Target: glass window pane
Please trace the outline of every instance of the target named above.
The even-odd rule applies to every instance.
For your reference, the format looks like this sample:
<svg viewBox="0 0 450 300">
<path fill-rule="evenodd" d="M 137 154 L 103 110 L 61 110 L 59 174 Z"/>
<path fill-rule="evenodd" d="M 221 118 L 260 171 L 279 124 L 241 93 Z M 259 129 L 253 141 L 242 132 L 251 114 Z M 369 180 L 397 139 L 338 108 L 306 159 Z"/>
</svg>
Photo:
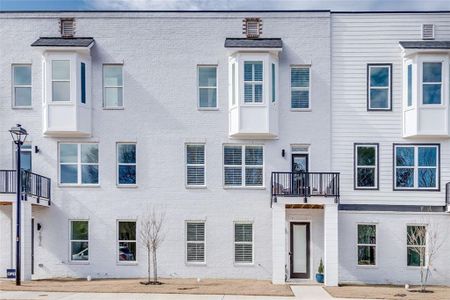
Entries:
<svg viewBox="0 0 450 300">
<path fill-rule="evenodd" d="M 203 166 L 188 166 L 187 169 L 187 184 L 190 185 L 203 185 L 205 184 L 205 180 L 204 173 L 205 175 L 205 170 Z"/>
<path fill-rule="evenodd" d="M 209 67 L 199 67 L 199 87 L 216 87 L 217 79 L 217 68 L 213 66 Z"/>
<path fill-rule="evenodd" d="M 359 224 L 358 227 L 358 244 L 376 244 L 376 225 L 365 225 Z"/>
<path fill-rule="evenodd" d="M 242 185 L 242 170 L 241 168 L 229 167 L 225 167 L 224 170 L 224 181 L 225 185 Z"/>
<path fill-rule="evenodd" d="M 119 184 L 136 184 L 136 166 L 134 165 L 119 165 L 119 171 L 118 169 L 119 175 Z"/>
<path fill-rule="evenodd" d="M 423 103 L 426 104 L 440 104 L 441 102 L 441 84 L 424 84 L 423 87 Z"/>
<path fill-rule="evenodd" d="M 389 108 L 389 96 L 388 89 L 370 89 L 370 108 L 375 108 L 373 109 L 382 108 Z"/>
<path fill-rule="evenodd" d="M 186 153 L 187 157 L 186 160 L 188 164 L 204 164 L 204 145 L 187 145 L 186 148 Z"/>
<path fill-rule="evenodd" d="M 291 91 L 291 108 L 309 108 L 309 91 Z"/>
<path fill-rule="evenodd" d="M 81 103 L 86 103 L 86 72 L 85 63 L 81 63 Z"/>
<path fill-rule="evenodd" d="M 425 187 L 436 187 L 436 168 L 419 168 L 418 173 L 418 184 L 420 188 Z"/>
<path fill-rule="evenodd" d="M 246 168 L 245 171 L 245 184 L 248 186 L 262 186 L 263 182 L 263 172 L 262 168 Z"/>
<path fill-rule="evenodd" d="M 57 82 L 52 82 L 52 101 L 70 101 L 70 82 L 61 82 L 55 81 Z"/>
<path fill-rule="evenodd" d="M 442 80 L 442 63 L 438 62 L 432 62 L 434 63 L 427 62 L 423 64 L 423 82 L 441 82 Z"/>
<path fill-rule="evenodd" d="M 66 60 L 55 60 L 53 61 L 52 62 L 52 79 L 55 80 L 70 80 L 70 61 Z"/>
<path fill-rule="evenodd" d="M 248 83 L 244 84 L 244 102 L 246 103 L 253 102 L 253 85 L 251 84 L 246 84 Z"/>
<path fill-rule="evenodd" d="M 29 65 L 22 65 L 18 66 L 14 66 L 14 85 L 31 85 L 31 66 Z"/>
<path fill-rule="evenodd" d="M 120 65 L 106 65 L 103 67 L 104 77 L 104 86 L 106 87 L 110 86 L 114 87 L 121 86 L 123 85 L 122 66 Z"/>
<path fill-rule="evenodd" d="M 238 263 L 252 263 L 252 253 L 253 245 L 251 244 L 235 244 L 235 262 Z"/>
<path fill-rule="evenodd" d="M 435 147 L 418 147 L 419 165 L 420 166 L 437 166 L 437 148 Z"/>
<path fill-rule="evenodd" d="M 376 265 L 376 257 L 375 259 L 376 253 L 376 247 L 374 246 L 358 246 L 358 265 Z"/>
<path fill-rule="evenodd" d="M 118 144 L 118 162 L 121 163 L 136 163 L 136 144 Z"/>
<path fill-rule="evenodd" d="M 291 68 L 291 87 L 309 87 L 310 72 L 309 68 L 302 67 L 304 68 Z"/>
<path fill-rule="evenodd" d="M 412 64 L 408 65 L 407 72 L 408 90 L 408 106 L 412 106 L 412 65 L 410 65 Z"/>
<path fill-rule="evenodd" d="M 385 66 L 381 67 L 377 67 L 371 66 L 370 69 L 370 86 L 372 87 L 376 86 L 377 87 L 385 87 L 389 86 L 389 67 L 385 67 Z"/>
<path fill-rule="evenodd" d="M 60 144 L 60 162 L 63 163 L 76 163 L 77 161 L 78 149 L 78 145 L 76 144 Z"/>
<path fill-rule="evenodd" d="M 407 265 L 410 266 L 419 266 L 421 265 L 420 254 L 421 250 L 417 251 L 419 249 L 408 248 L 407 251 Z M 422 258 L 423 263 L 425 260 L 425 256 L 424 258 L 425 253 L 423 253 Z"/>
<path fill-rule="evenodd" d="M 248 146 L 246 147 L 245 148 L 245 164 L 248 165 L 263 165 L 263 149 L 262 147 Z"/>
<path fill-rule="evenodd" d="M 235 242 L 252 242 L 253 238 L 253 232 L 252 234 L 253 224 L 235 224 Z"/>
<path fill-rule="evenodd" d="M 376 162 L 376 148 L 374 147 L 358 146 L 357 149 L 357 165 L 360 166 L 375 166 Z"/>
<path fill-rule="evenodd" d="M 272 64 L 272 102 L 275 102 L 276 100 L 276 79 L 275 75 L 276 77 L 275 70 L 275 64 Z"/>
<path fill-rule="evenodd" d="M 120 242 L 119 245 L 119 261 L 135 261 L 136 259 L 136 242 Z"/>
<path fill-rule="evenodd" d="M 202 107 L 216 107 L 217 105 L 217 92 L 216 88 L 200 88 L 199 91 L 199 106 Z"/>
<path fill-rule="evenodd" d="M 396 147 L 396 165 L 399 166 L 414 166 L 414 147 Z"/>
<path fill-rule="evenodd" d="M 131 222 L 133 221 L 128 222 L 126 221 L 122 221 L 120 222 L 119 223 L 119 240 L 136 240 L 136 222 Z"/>
<path fill-rule="evenodd" d="M 425 245 L 426 243 L 426 227 L 422 225 L 410 225 L 412 226 L 407 226 L 407 245 Z"/>
<path fill-rule="evenodd" d="M 255 99 L 254 99 L 256 103 L 260 103 L 264 101 L 262 99 L 263 95 L 262 90 L 263 88 L 261 84 L 256 84 L 254 85 L 255 95 Z"/>
<path fill-rule="evenodd" d="M 81 168 L 82 176 L 81 180 L 82 180 L 81 184 L 98 184 L 98 165 L 82 165 Z"/>
<path fill-rule="evenodd" d="M 262 81 L 263 79 L 263 63 L 261 62 L 254 62 L 254 81 Z"/>
<path fill-rule="evenodd" d="M 204 243 L 187 243 L 187 250 L 186 248 L 187 254 L 187 261 L 190 262 L 204 262 L 205 252 L 205 250 Z"/>
<path fill-rule="evenodd" d="M 357 168 L 357 186 L 360 187 L 375 187 L 375 168 Z"/>
<path fill-rule="evenodd" d="M 88 221 L 71 221 L 72 226 L 71 227 L 71 239 L 74 240 L 88 240 Z"/>
<path fill-rule="evenodd" d="M 205 237 L 205 224 L 203 223 L 188 223 L 187 226 L 187 241 L 204 241 Z"/>
<path fill-rule="evenodd" d="M 253 64 L 249 62 L 245 62 L 244 65 L 244 81 L 252 81 L 253 79 Z"/>
<path fill-rule="evenodd" d="M 81 163 L 98 163 L 98 144 L 91 144 L 87 143 L 89 144 L 81 144 Z"/>
<path fill-rule="evenodd" d="M 77 174 L 78 174 L 77 167 L 76 165 L 61 165 L 61 183 L 64 184 L 74 184 L 78 183 L 78 179 Z"/>
<path fill-rule="evenodd" d="M 89 259 L 89 255 L 88 242 L 71 242 L 71 260 L 74 261 L 86 261 Z"/>
<path fill-rule="evenodd" d="M 397 168 L 396 173 L 396 187 L 405 187 L 410 188 L 414 186 L 414 169 L 410 168 Z"/>
<path fill-rule="evenodd" d="M 104 102 L 105 107 L 122 107 L 123 105 L 123 95 L 122 88 L 105 88 L 105 100 L 104 98 L 105 104 Z"/>
<path fill-rule="evenodd" d="M 15 87 L 14 93 L 15 99 L 15 106 L 31 106 L 31 88 L 29 87 Z"/>
<path fill-rule="evenodd" d="M 21 151 L 21 168 L 28 171 L 31 171 L 32 167 L 32 155 L 30 150 L 26 151 L 23 151 L 26 149 L 22 150 Z M 24 147 L 25 145 L 21 146 Z"/>
<path fill-rule="evenodd" d="M 241 165 L 242 163 L 242 147 L 240 146 L 225 146 L 224 149 L 224 165 Z"/>
</svg>

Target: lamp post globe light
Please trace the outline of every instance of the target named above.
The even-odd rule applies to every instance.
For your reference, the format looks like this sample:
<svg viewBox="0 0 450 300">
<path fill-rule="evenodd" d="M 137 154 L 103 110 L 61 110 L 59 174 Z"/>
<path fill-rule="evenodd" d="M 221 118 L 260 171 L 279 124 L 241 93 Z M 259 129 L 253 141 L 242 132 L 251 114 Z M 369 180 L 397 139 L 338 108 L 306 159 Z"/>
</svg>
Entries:
<svg viewBox="0 0 450 300">
<path fill-rule="evenodd" d="M 21 195 L 22 191 L 21 180 L 22 179 L 21 172 L 21 147 L 25 141 L 28 134 L 26 130 L 22 128 L 20 124 L 15 125 L 17 126 L 11 128 L 9 131 L 14 142 L 16 146 L 16 200 L 17 204 L 16 213 L 16 285 L 21 285 L 21 242 L 20 238 L 21 226 Z"/>
</svg>

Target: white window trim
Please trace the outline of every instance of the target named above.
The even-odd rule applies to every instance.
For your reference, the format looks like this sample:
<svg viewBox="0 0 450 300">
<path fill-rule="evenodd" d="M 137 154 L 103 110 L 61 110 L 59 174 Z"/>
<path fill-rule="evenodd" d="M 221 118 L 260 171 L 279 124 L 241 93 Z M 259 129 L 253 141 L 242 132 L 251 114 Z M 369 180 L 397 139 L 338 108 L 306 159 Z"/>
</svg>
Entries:
<svg viewBox="0 0 450 300">
<path fill-rule="evenodd" d="M 137 147 L 137 143 L 135 142 L 117 142 L 116 145 L 116 186 L 119 187 L 129 187 L 133 188 L 138 186 L 138 175 L 137 170 L 138 172 L 137 164 L 138 154 Z M 119 183 L 119 167 L 120 165 L 129 166 L 135 166 L 135 168 L 136 178 L 135 183 L 129 184 Z M 135 145 L 135 163 L 119 163 L 119 145 Z"/>
<path fill-rule="evenodd" d="M 59 142 L 58 145 L 58 187 L 96 187 L 100 186 L 101 179 L 100 168 L 100 148 L 99 143 L 95 142 L 84 142 L 80 143 L 74 142 Z M 98 148 L 98 163 L 81 163 L 81 144 L 96 144 Z M 60 150 L 60 146 L 63 144 L 70 144 L 77 145 L 77 163 L 61 163 Z M 77 183 L 61 183 L 61 165 L 77 165 Z M 96 165 L 98 168 L 98 183 L 82 183 L 82 165 Z"/>
<path fill-rule="evenodd" d="M 218 88 L 219 83 L 218 76 L 218 65 L 216 64 L 201 64 L 197 65 L 197 109 L 203 111 L 210 111 L 219 110 L 219 97 L 218 93 L 219 87 Z M 214 67 L 216 70 L 216 82 L 215 87 L 207 86 L 200 86 L 200 68 L 202 68 L 203 67 Z M 200 89 L 212 89 L 215 88 L 216 90 L 216 106 L 212 107 L 201 107 L 200 104 Z"/>
<path fill-rule="evenodd" d="M 394 186 L 394 190 L 398 191 L 411 190 L 417 190 L 440 191 L 440 148 L 438 145 L 418 144 L 394 144 L 394 155 L 393 159 L 394 163 L 394 180 L 393 182 Z M 418 174 L 418 170 L 423 168 L 428 169 L 436 168 L 436 185 L 433 187 L 419 187 Z M 414 166 L 397 166 L 397 151 L 395 150 L 399 147 L 401 148 L 414 147 Z M 436 166 L 419 166 L 418 148 L 436 148 Z M 413 187 L 397 187 L 397 170 L 402 168 L 409 169 L 414 169 L 414 174 Z"/>
<path fill-rule="evenodd" d="M 421 61 L 421 65 L 420 84 L 420 94 L 419 96 L 421 100 L 419 104 L 423 107 L 441 107 L 445 105 L 444 102 L 444 92 L 445 94 L 444 87 L 445 89 L 444 81 L 447 76 L 445 73 L 446 68 L 444 67 L 445 61 L 441 59 L 431 59 L 427 58 Z M 424 68 L 424 64 L 426 64 L 427 63 L 440 63 L 441 65 L 441 81 L 439 82 L 424 82 L 423 80 Z M 441 92 L 440 103 L 432 104 L 425 104 L 424 102 L 423 91 L 423 87 L 426 85 L 431 85 L 433 84 L 439 84 L 441 88 Z"/>
<path fill-rule="evenodd" d="M 222 148 L 222 161 L 223 185 L 224 189 L 265 189 L 265 149 L 264 145 L 258 144 L 224 144 Z M 246 173 L 245 170 L 246 166 L 245 161 L 245 151 L 246 147 L 262 147 L 263 151 L 263 163 L 261 167 L 262 169 L 262 185 L 246 185 L 245 180 Z M 228 146 L 235 147 L 241 147 L 242 163 L 241 165 L 225 165 L 224 159 L 225 153 L 224 148 Z M 225 167 L 236 168 L 241 167 L 241 185 L 229 185 L 225 184 Z M 260 168 L 260 165 L 249 165 L 249 167 Z"/>
<path fill-rule="evenodd" d="M 185 264 L 188 265 L 206 265 L 207 250 L 206 241 L 206 221 L 204 220 L 188 220 L 186 221 L 185 222 Z M 187 234 L 188 224 L 191 223 L 203 223 L 204 225 L 204 240 L 202 241 L 188 241 L 187 238 Z M 198 244 L 204 244 L 204 261 L 200 262 L 196 261 L 188 261 L 187 252 L 187 248 L 189 243 Z"/>
<path fill-rule="evenodd" d="M 12 108 L 17 109 L 32 109 L 33 105 L 33 90 L 32 86 L 33 86 L 32 65 L 31 63 L 13 63 L 11 66 L 11 78 L 12 92 L 11 90 L 12 96 Z M 31 75 L 31 82 L 29 85 L 25 85 L 15 84 L 15 67 L 19 67 L 21 66 L 28 66 L 30 67 Z M 30 105 L 24 106 L 20 105 L 16 105 L 15 92 L 15 87 L 20 88 L 30 88 L 31 92 L 31 97 L 30 101 L 31 101 Z"/>
<path fill-rule="evenodd" d="M 89 219 L 69 219 L 69 263 L 72 264 L 90 264 L 90 257 L 91 259 L 90 250 L 91 243 L 90 240 L 90 231 L 91 231 Z M 71 237 L 72 229 L 72 222 L 75 221 L 84 221 L 88 222 L 88 240 L 72 240 L 72 235 Z M 88 252 L 89 252 L 88 256 L 88 260 L 81 261 L 75 260 L 72 259 L 72 242 L 84 242 L 87 241 L 88 243 Z"/>
<path fill-rule="evenodd" d="M 364 143 L 358 144 L 359 143 L 355 144 L 354 165 L 354 183 L 355 189 L 362 190 L 378 190 L 379 188 L 379 180 L 378 176 L 379 170 L 379 160 L 378 162 L 379 155 L 378 150 L 379 152 L 379 145 L 377 144 L 369 144 L 371 143 L 363 144 Z M 374 183 L 376 184 L 372 187 L 360 186 L 358 184 L 358 169 L 360 168 L 369 168 L 374 169 L 375 178 Z M 375 164 L 374 166 L 368 165 L 358 165 L 358 148 L 361 148 L 359 147 L 368 148 L 375 148 Z"/>
<path fill-rule="evenodd" d="M 289 97 L 290 101 L 289 107 L 290 105 L 290 111 L 297 112 L 307 112 L 312 111 L 312 105 L 311 92 L 312 82 L 311 65 L 291 65 L 289 71 L 289 81 L 290 93 Z M 292 69 L 296 69 L 294 68 L 308 68 L 309 70 L 309 86 L 307 87 L 292 87 Z M 308 99 L 309 99 L 307 108 L 293 108 L 292 105 L 292 91 L 308 91 Z"/>
<path fill-rule="evenodd" d="M 265 72 L 266 74 L 265 65 L 265 61 L 266 60 L 262 59 L 259 60 L 255 58 L 256 59 L 244 59 L 242 65 L 242 101 L 241 106 L 264 106 L 265 104 L 265 86 L 264 88 L 265 82 Z M 250 80 L 252 81 L 246 81 L 245 78 L 245 64 L 247 63 L 252 63 L 252 79 L 254 76 L 254 63 L 261 63 L 262 65 L 262 80 L 260 81 Z M 252 101 L 250 102 L 246 102 L 245 99 L 245 85 L 247 84 L 251 84 L 252 86 Z M 255 102 L 255 85 L 261 85 L 261 98 L 262 96 L 261 102 Z"/>
<path fill-rule="evenodd" d="M 125 108 L 124 85 L 125 87 L 124 68 L 124 64 L 122 63 L 104 63 L 102 66 L 102 108 L 105 110 L 122 110 Z M 120 87 L 119 85 L 115 86 L 106 86 L 105 83 L 105 79 L 104 81 L 105 75 L 104 70 L 105 66 L 121 66 L 122 76 L 122 84 Z M 122 106 L 107 106 L 105 105 L 105 101 L 106 91 L 105 93 L 106 88 L 122 88 Z"/>
<path fill-rule="evenodd" d="M 422 267 L 428 267 L 428 259 L 427 259 L 429 240 L 428 242 L 429 236 L 428 224 L 416 223 L 407 223 L 406 226 L 405 230 L 406 234 L 406 242 L 405 240 L 406 248 L 406 257 L 405 261 L 406 263 L 406 267 L 412 269 L 418 269 L 421 267 L 419 266 L 412 266 L 408 265 L 408 261 L 407 256 L 408 252 L 408 248 L 413 247 L 424 247 L 425 249 L 425 265 Z M 420 245 L 416 246 L 409 246 L 408 244 L 408 240 L 407 231 L 409 226 L 424 226 L 426 231 L 425 241 L 425 245 L 421 246 Z"/>
<path fill-rule="evenodd" d="M 255 235 L 254 222 L 250 221 L 234 221 L 233 224 L 233 262 L 234 266 L 254 266 L 255 264 L 255 254 L 254 239 Z M 252 241 L 250 242 L 236 242 L 235 227 L 238 224 L 251 224 L 252 226 Z M 251 244 L 252 246 L 252 261 L 250 262 L 236 262 L 235 258 L 236 256 L 236 244 Z"/>
<path fill-rule="evenodd" d="M 392 65 L 390 64 L 369 64 L 368 67 L 368 93 L 367 98 L 368 96 L 368 107 L 369 111 L 390 111 L 392 108 L 392 90 L 391 92 L 392 86 L 391 88 L 392 80 Z M 382 86 L 384 87 L 378 86 L 371 86 L 371 72 L 372 68 L 388 68 L 388 86 Z M 371 95 L 370 91 L 373 89 L 376 90 L 386 90 L 387 88 L 388 94 L 388 107 L 382 108 L 374 108 L 370 105 L 372 105 Z"/>
<path fill-rule="evenodd" d="M 207 187 L 206 180 L 206 173 L 207 175 L 206 168 L 206 144 L 204 143 L 185 143 L 184 150 L 185 170 L 185 188 L 192 189 L 203 189 Z M 204 163 L 202 164 L 188 164 L 187 161 L 187 147 L 189 146 L 203 146 L 204 152 Z M 204 184 L 200 185 L 194 185 L 188 184 L 188 173 L 187 169 L 191 166 L 196 167 L 203 167 L 204 169 Z"/>
<path fill-rule="evenodd" d="M 363 223 L 357 223 L 356 226 L 356 266 L 359 268 L 377 268 L 378 266 L 378 245 L 377 247 L 378 241 L 378 224 L 376 223 L 367 223 L 361 222 Z M 376 243 L 374 244 L 361 244 L 358 242 L 358 238 L 359 234 L 358 229 L 359 225 L 371 225 L 375 226 L 375 239 Z M 365 265 L 359 264 L 358 249 L 359 246 L 371 246 L 375 247 L 375 264 L 373 265 Z"/>
<path fill-rule="evenodd" d="M 72 102 L 72 59 L 70 58 L 64 58 L 60 57 L 62 58 L 57 58 L 50 60 L 51 78 L 50 76 L 51 82 L 50 88 L 51 98 L 51 102 L 54 104 L 63 104 L 61 105 L 67 104 Z M 69 79 L 67 80 L 56 79 L 56 81 L 53 77 L 53 62 L 55 62 L 56 61 L 67 61 L 69 64 Z M 56 82 L 68 82 L 69 84 L 69 100 L 54 100 L 53 89 L 53 83 Z"/>
<path fill-rule="evenodd" d="M 119 265 L 137 265 L 138 263 L 138 250 L 139 246 L 137 241 L 138 235 L 138 223 L 136 219 L 120 219 L 116 220 L 116 264 Z M 122 242 L 135 242 L 136 244 L 136 249 L 135 260 L 133 261 L 120 261 L 119 258 L 120 252 L 119 247 L 119 243 L 121 243 Z M 136 240 L 120 240 L 119 237 L 119 223 L 121 223 L 122 222 L 134 222 L 135 226 Z"/>
</svg>

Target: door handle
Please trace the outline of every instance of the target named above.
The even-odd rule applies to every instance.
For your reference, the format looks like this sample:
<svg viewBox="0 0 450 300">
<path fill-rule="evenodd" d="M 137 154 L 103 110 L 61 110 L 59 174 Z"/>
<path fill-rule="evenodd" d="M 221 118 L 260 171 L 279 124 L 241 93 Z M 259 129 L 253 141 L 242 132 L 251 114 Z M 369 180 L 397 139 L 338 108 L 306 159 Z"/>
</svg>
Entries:
<svg viewBox="0 0 450 300">
<path fill-rule="evenodd" d="M 289 256 L 292 256 L 292 252 L 289 252 Z"/>
</svg>

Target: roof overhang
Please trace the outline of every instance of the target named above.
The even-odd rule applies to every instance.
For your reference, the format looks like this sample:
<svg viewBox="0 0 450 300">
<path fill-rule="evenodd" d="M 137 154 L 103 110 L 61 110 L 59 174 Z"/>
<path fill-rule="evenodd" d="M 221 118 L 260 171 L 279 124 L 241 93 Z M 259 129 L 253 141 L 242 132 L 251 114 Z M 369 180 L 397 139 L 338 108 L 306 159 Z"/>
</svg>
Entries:
<svg viewBox="0 0 450 300">
<path fill-rule="evenodd" d="M 437 53 L 450 53 L 450 41 L 426 41 L 420 40 L 422 41 L 400 41 L 399 44 L 402 50 L 402 55 L 405 57 L 415 54 L 420 53 L 430 54 Z"/>
<path fill-rule="evenodd" d="M 282 51 L 283 44 L 281 38 L 258 38 L 254 39 L 248 38 L 226 38 L 224 46 L 226 48 L 232 53 L 239 52 L 273 52 L 277 53 Z"/>
<path fill-rule="evenodd" d="M 94 46 L 95 42 L 94 38 L 90 37 L 74 37 L 70 38 L 56 37 L 41 37 L 30 45 L 33 47 L 46 51 L 88 51 Z"/>
</svg>

